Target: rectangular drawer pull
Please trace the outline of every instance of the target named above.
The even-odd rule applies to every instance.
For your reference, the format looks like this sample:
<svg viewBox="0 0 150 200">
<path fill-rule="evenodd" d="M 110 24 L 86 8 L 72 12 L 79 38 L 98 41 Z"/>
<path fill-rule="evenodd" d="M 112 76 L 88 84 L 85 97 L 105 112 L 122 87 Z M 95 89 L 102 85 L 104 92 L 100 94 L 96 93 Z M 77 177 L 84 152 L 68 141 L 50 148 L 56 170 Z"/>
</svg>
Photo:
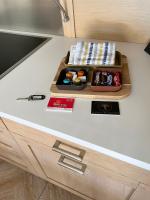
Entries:
<svg viewBox="0 0 150 200">
<path fill-rule="evenodd" d="M 76 172 L 82 175 L 84 174 L 86 168 L 86 164 L 84 164 L 80 162 L 70 159 L 69 158 L 62 155 L 61 156 L 58 162 L 59 165 L 71 170 Z M 70 163 L 71 161 L 71 164 L 70 164 L 67 162 L 65 162 L 65 159 L 69 161 Z M 72 164 L 73 163 L 76 165 L 78 165 L 78 168 L 77 166 L 73 166 Z"/>
<path fill-rule="evenodd" d="M 53 144 L 52 150 L 57 152 L 67 157 L 71 158 L 80 162 L 82 161 L 85 154 L 85 151 L 81 149 L 74 147 L 71 146 L 67 144 L 65 144 L 57 140 L 56 141 L 54 145 Z M 69 150 L 75 151 L 73 152 L 71 152 Z M 62 145 L 63 147 L 63 148 L 61 147 Z M 67 148 L 69 149 L 68 151 Z"/>
</svg>

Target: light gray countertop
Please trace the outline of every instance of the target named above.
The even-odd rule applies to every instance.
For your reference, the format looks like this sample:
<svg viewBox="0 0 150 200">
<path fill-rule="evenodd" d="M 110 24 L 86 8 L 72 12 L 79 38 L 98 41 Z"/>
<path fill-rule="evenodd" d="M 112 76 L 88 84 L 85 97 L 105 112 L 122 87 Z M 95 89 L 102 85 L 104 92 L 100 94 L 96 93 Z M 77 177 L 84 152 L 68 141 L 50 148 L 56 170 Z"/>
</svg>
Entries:
<svg viewBox="0 0 150 200">
<path fill-rule="evenodd" d="M 150 94 L 149 90 L 150 82 L 150 56 L 144 52 L 145 44 L 123 43 L 117 42 L 117 50 L 128 57 L 129 68 L 132 85 L 132 90 L 130 96 L 119 101 L 121 116 L 107 115 L 91 115 L 91 100 L 81 99 L 76 99 L 74 109 L 72 113 L 46 111 L 47 103 L 50 96 L 50 87 L 58 67 L 61 60 L 66 54 L 71 44 L 76 43 L 76 39 L 72 39 L 56 36 L 50 36 L 52 39 L 2 79 L 0 81 L 0 116 L 5 117 L 12 120 L 66 139 L 116 158 L 146 169 L 150 171 L 150 115 Z M 31 94 L 37 94 L 39 93 L 46 94 L 47 98 L 43 101 L 38 102 L 16 101 L 16 98 L 29 96 Z"/>
</svg>

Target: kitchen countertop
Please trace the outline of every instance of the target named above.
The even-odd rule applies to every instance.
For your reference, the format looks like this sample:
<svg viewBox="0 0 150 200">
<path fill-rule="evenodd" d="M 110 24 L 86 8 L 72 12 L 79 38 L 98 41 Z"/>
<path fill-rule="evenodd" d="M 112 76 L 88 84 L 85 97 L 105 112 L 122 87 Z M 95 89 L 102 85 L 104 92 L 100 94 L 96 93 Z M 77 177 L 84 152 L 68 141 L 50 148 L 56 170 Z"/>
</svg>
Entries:
<svg viewBox="0 0 150 200">
<path fill-rule="evenodd" d="M 74 109 L 72 113 L 47 111 L 46 108 L 48 100 L 50 96 L 50 86 L 57 71 L 57 69 L 61 60 L 66 54 L 71 44 L 76 43 L 77 39 L 71 39 L 63 37 L 48 35 L 43 36 L 48 36 L 53 38 L 2 79 L 0 81 L 0 116 L 37 129 L 57 136 L 105 154 L 145 169 L 150 170 L 150 119 L 150 95 L 149 91 L 150 81 L 150 56 L 144 52 L 144 44 L 125 43 L 117 42 L 117 50 L 128 57 L 129 68 L 132 85 L 132 90 L 130 96 L 119 101 L 121 115 L 91 115 L 91 100 L 81 99 L 76 99 Z M 29 96 L 31 94 L 37 94 L 39 93 L 46 94 L 47 98 L 43 101 L 38 102 L 16 101 L 16 98 Z"/>
</svg>

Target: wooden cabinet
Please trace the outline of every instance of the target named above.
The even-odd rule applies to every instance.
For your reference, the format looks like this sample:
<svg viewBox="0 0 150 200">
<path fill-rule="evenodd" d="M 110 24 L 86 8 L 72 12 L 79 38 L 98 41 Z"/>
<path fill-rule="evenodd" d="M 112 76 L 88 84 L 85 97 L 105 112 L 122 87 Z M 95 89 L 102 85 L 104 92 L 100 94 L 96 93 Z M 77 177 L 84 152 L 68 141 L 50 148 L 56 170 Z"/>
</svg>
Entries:
<svg viewBox="0 0 150 200">
<path fill-rule="evenodd" d="M 23 169 L 27 171 L 31 171 L 32 173 L 33 169 L 30 165 L 26 157 L 22 151 L 18 144 L 11 133 L 8 130 L 4 124 L 2 120 L 0 120 L 0 158 Z"/>
<path fill-rule="evenodd" d="M 75 36 L 81 38 L 99 39 L 119 41 L 136 42 L 146 43 L 149 39 L 150 25 L 150 14 L 149 16 L 150 0 L 145 0 L 141 6 L 141 1 L 137 0 L 116 0 L 112 2 L 111 0 L 60 0 L 60 1 L 68 12 L 70 19 L 67 23 L 63 23 L 64 25 L 64 34 L 67 36 L 73 37 Z M 141 8 L 142 5 L 142 10 Z"/>
<path fill-rule="evenodd" d="M 14 140 L 12 136 L 7 130 L 1 129 L 0 130 L 0 158 L 1 158 L 13 164 L 26 170 L 27 170 L 26 164 L 23 159 L 23 156 L 19 147 L 15 140 Z"/>
<path fill-rule="evenodd" d="M 3 118 L 3 121 L 10 131 L 16 133 L 24 138 L 24 137 L 29 139 L 30 141 L 34 141 L 52 148 L 56 140 L 59 140 L 66 144 L 76 147 L 80 149 L 82 149 L 87 152 L 86 153 L 83 158 L 83 162 L 86 164 L 91 162 L 95 165 L 97 165 L 105 169 L 113 171 L 114 173 L 122 175 L 127 177 L 138 182 L 141 182 L 150 186 L 150 172 L 141 168 L 132 165 L 117 159 L 115 159 L 104 154 L 94 151 L 90 149 L 71 142 L 64 139 L 59 138 L 50 134 L 37 130 L 21 124 L 15 122 L 7 119 Z M 66 145 L 65 148 L 66 150 Z"/>
<path fill-rule="evenodd" d="M 122 161 L 112 158 L 103 154 L 74 143 L 52 135 L 48 133 L 43 132 L 9 120 L 3 119 L 5 126 L 1 125 L 1 129 L 7 134 L 11 134 L 12 138 L 15 138 L 15 140 L 24 154 L 22 163 L 27 162 L 27 170 L 36 175 L 73 193 L 82 197 L 83 198 L 91 200 L 92 199 L 99 200 L 103 199 L 108 200 L 137 200 L 142 199 L 146 200 L 149 196 L 149 189 L 146 189 L 146 195 L 147 196 L 143 197 L 143 189 L 138 188 L 136 189 L 140 182 L 150 187 L 150 172 Z M 6 136 L 6 137 L 2 134 L 0 141 L 14 147 L 11 142 L 10 137 Z M 10 154 L 5 153 L 7 158 L 11 158 Z M 5 128 L 7 127 L 10 132 Z M 7 149 L 6 147 L 3 149 Z"/>
<path fill-rule="evenodd" d="M 14 133 L 12 133 L 13 136 L 23 152 L 26 157 L 26 158 L 29 162 L 27 163 L 29 163 L 28 168 L 32 169 L 34 170 L 30 170 L 31 174 L 32 172 L 33 174 L 45 179 L 45 175 L 41 169 L 42 169 L 39 162 L 38 161 L 38 160 L 31 147 L 30 142 L 27 142 L 31 140 L 30 139 L 26 139 L 26 138 Z"/>
<path fill-rule="evenodd" d="M 55 183 L 59 183 L 59 186 L 62 186 L 74 193 L 78 192 L 78 194 L 86 199 L 90 199 L 121 200 L 126 200 L 133 192 L 136 187 L 137 182 L 129 180 L 128 178 L 115 174 L 110 171 L 98 166 L 91 162 L 85 164 L 82 158 L 85 152 L 81 150 L 81 154 L 81 159 L 75 156 L 77 151 L 80 150 L 75 147 L 70 146 L 66 145 L 66 152 L 62 152 L 58 150 L 57 152 L 53 151 L 51 147 L 45 145 L 21 136 L 14 134 L 14 136 L 22 149 L 36 170 L 38 175 L 51 182 Z M 71 151 L 69 156 L 69 151 Z M 63 155 L 66 153 L 66 156 Z"/>
</svg>

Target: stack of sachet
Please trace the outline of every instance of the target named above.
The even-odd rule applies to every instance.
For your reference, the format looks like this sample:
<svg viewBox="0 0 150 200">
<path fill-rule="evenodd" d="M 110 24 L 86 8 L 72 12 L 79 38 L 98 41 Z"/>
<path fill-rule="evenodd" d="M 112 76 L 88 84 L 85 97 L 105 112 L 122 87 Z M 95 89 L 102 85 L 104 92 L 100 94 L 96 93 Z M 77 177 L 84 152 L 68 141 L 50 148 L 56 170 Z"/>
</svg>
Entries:
<svg viewBox="0 0 150 200">
<path fill-rule="evenodd" d="M 115 57 L 116 47 L 115 43 L 107 42 L 101 43 L 87 42 L 81 41 L 83 42 L 77 42 L 77 44 L 72 46 L 71 47 L 70 51 L 70 55 L 68 64 L 75 65 L 114 65 L 115 63 Z"/>
</svg>

